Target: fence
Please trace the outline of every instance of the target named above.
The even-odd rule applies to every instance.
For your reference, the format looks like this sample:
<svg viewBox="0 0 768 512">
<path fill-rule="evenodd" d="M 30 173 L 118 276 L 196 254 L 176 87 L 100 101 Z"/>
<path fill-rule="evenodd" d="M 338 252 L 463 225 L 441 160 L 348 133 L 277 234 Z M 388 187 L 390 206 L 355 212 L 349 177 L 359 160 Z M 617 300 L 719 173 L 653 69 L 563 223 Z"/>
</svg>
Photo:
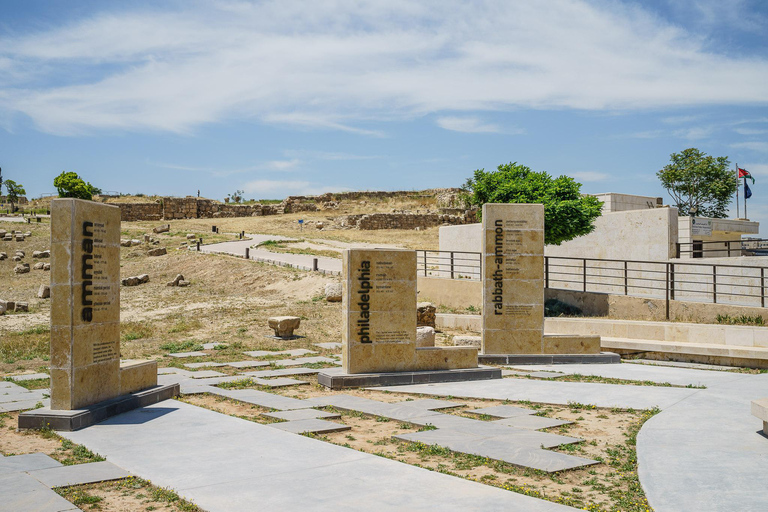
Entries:
<svg viewBox="0 0 768 512">
<path fill-rule="evenodd" d="M 672 300 L 766 307 L 766 267 L 682 262 L 659 262 L 546 256 L 544 260 L 544 273 L 545 287 L 587 292 L 594 292 L 663 299 Z M 417 251 L 417 274 L 422 276 L 453 279 L 480 279 L 482 275 L 481 253 L 448 251 Z"/>
<path fill-rule="evenodd" d="M 762 239 L 738 239 L 740 240 L 722 241 L 706 241 L 680 242 L 676 244 L 676 257 L 680 259 L 683 255 L 688 258 L 719 257 L 724 257 L 756 255 L 768 255 L 768 240 Z"/>
</svg>

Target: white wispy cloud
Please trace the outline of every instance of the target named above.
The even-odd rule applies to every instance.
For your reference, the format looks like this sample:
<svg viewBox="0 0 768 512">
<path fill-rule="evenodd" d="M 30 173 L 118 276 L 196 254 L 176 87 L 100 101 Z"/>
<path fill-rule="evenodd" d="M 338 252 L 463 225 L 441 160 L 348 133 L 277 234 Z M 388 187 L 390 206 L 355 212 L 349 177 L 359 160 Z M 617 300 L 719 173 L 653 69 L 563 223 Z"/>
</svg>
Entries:
<svg viewBox="0 0 768 512">
<path fill-rule="evenodd" d="M 733 130 L 738 134 L 745 135 L 761 135 L 768 134 L 768 129 L 762 129 L 742 128 L 737 128 Z"/>
<path fill-rule="evenodd" d="M 246 193 L 256 195 L 260 198 L 265 198 L 271 195 L 278 197 L 285 197 L 289 195 L 318 195 L 327 192 L 339 192 L 349 190 L 349 188 L 335 185 L 322 185 L 308 181 L 298 180 L 276 180 L 263 179 L 246 182 L 240 186 Z"/>
<path fill-rule="evenodd" d="M 447 130 L 468 133 L 499 133 L 503 131 L 498 125 L 491 123 L 486 123 L 477 117 L 465 117 L 448 116 L 437 118 L 435 122 L 440 127 Z"/>
<path fill-rule="evenodd" d="M 155 167 L 181 171 L 209 173 L 211 176 L 222 177 L 238 174 L 258 171 L 281 172 L 290 171 L 303 163 L 298 159 L 291 159 L 289 160 L 272 160 L 241 167 L 227 168 L 212 166 L 190 166 L 171 163 L 151 161 L 147 161 L 147 164 Z"/>
<path fill-rule="evenodd" d="M 0 119 L 26 115 L 44 132 L 67 135 L 109 130 L 190 133 L 203 124 L 245 119 L 313 130 L 336 130 L 364 136 L 387 136 L 371 123 L 437 114 L 449 112 L 506 111 L 514 108 L 635 109 L 714 104 L 740 105 L 768 103 L 768 59 L 764 56 L 738 57 L 712 51 L 698 32 L 689 32 L 633 4 L 579 0 L 553 0 L 547 3 L 488 0 L 466 3 L 459 0 L 389 1 L 361 0 L 357 2 L 272 0 L 261 2 L 172 3 L 180 9 L 123 6 L 115 12 L 99 11 L 62 25 L 53 25 L 28 33 L 7 33 L 0 37 Z M 457 115 L 448 127 L 491 131 L 492 124 L 465 121 L 472 116 Z"/>
<path fill-rule="evenodd" d="M 743 142 L 731 144 L 731 147 L 741 149 L 746 149 L 758 152 L 768 152 L 768 142 L 762 141 L 750 141 L 746 142 Z"/>
<path fill-rule="evenodd" d="M 676 137 L 683 138 L 689 140 L 698 140 L 707 138 L 711 136 L 715 129 L 713 126 L 695 126 L 674 131 L 674 136 Z"/>
</svg>

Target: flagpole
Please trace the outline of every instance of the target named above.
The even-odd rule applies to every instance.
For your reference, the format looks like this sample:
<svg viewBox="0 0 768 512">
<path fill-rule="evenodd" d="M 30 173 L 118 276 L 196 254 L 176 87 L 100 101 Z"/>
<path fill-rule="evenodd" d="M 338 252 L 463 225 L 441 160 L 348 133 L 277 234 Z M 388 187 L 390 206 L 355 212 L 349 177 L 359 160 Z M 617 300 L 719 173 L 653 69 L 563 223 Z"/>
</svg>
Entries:
<svg viewBox="0 0 768 512">
<path fill-rule="evenodd" d="M 748 220 L 747 211 L 747 196 L 746 192 L 747 188 L 746 179 L 746 175 L 743 180 L 744 180 L 744 197 L 745 219 Z"/>
<path fill-rule="evenodd" d="M 736 197 L 737 211 L 736 217 L 738 220 L 739 216 L 739 209 L 740 211 L 739 204 L 739 189 L 738 191 L 739 186 L 737 185 Z M 736 166 L 737 184 L 738 182 L 739 173 L 738 168 L 739 170 L 738 165 L 736 162 Z"/>
</svg>

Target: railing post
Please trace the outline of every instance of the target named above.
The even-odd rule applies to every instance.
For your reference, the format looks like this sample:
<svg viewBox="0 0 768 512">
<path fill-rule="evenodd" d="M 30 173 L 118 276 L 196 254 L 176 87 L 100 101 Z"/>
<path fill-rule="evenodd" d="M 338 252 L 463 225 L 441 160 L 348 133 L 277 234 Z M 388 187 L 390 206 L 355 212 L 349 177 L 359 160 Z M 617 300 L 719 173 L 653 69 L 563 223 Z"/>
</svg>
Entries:
<svg viewBox="0 0 768 512">
<path fill-rule="evenodd" d="M 725 243 L 727 247 L 727 256 L 730 257 L 731 257 L 731 246 L 730 241 L 725 242 Z"/>
<path fill-rule="evenodd" d="M 545 256 L 545 288 L 549 288 L 549 257 Z"/>
<path fill-rule="evenodd" d="M 666 320 L 670 320 L 670 263 L 666 263 L 666 297 L 665 304 L 666 302 L 665 310 L 665 314 Z"/>
<path fill-rule="evenodd" d="M 450 253 L 450 273 L 451 279 L 454 279 L 454 253 L 452 250 Z"/>
<path fill-rule="evenodd" d="M 427 274 L 427 252 L 428 251 L 424 250 L 424 275 L 426 278 Z"/>
<path fill-rule="evenodd" d="M 251 248 L 246 247 L 245 250 L 245 259 L 250 259 L 250 253 L 249 255 L 250 249 Z"/>
<path fill-rule="evenodd" d="M 716 288 L 717 284 L 717 280 L 716 265 L 713 265 L 713 303 L 717 304 L 717 292 Z"/>
<path fill-rule="evenodd" d="M 761 266 L 761 287 L 760 285 L 761 293 L 761 307 L 765 307 L 765 268 Z"/>
<path fill-rule="evenodd" d="M 312 269 L 314 271 L 318 271 L 318 258 L 313 258 Z"/>
<path fill-rule="evenodd" d="M 624 264 L 624 291 L 626 297 L 628 294 L 628 263 L 625 259 Z"/>
<path fill-rule="evenodd" d="M 584 259 L 583 260 L 583 270 L 582 275 L 583 273 L 583 292 L 586 292 L 587 276 L 587 262 L 586 258 Z"/>
<path fill-rule="evenodd" d="M 671 300 L 675 300 L 675 265 L 676 264 L 673 263 L 669 264 L 670 270 L 670 296 Z"/>
<path fill-rule="evenodd" d="M 676 257 L 678 260 L 681 256 L 681 244 L 680 242 L 676 242 Z"/>
</svg>

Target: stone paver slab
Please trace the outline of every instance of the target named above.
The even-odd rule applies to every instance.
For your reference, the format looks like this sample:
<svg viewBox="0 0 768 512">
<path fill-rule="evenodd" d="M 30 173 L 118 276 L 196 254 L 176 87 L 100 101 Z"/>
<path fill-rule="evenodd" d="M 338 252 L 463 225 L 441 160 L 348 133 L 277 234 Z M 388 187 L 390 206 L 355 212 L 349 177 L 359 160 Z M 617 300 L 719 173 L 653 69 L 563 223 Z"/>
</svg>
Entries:
<svg viewBox="0 0 768 512">
<path fill-rule="evenodd" d="M 344 510 L 374 510 L 381 512 L 452 510 L 523 510 L 527 512 L 562 512 L 576 510 L 564 506 L 337 446 L 175 401 L 171 400 L 139 410 L 133 411 L 80 431 L 63 433 L 66 437 L 107 457 L 115 464 L 161 487 L 169 487 L 208 512 L 252 512 L 255 502 L 263 510 L 309 510 L 321 512 L 338 512 Z"/>
<path fill-rule="evenodd" d="M 226 363 L 226 365 L 235 368 L 248 368 L 265 366 L 269 366 L 271 364 L 267 361 L 238 361 Z"/>
<path fill-rule="evenodd" d="M 50 405 L 50 399 L 34 399 L 30 400 L 24 400 L 9 402 L 2 403 L 0 406 L 4 411 L 9 412 L 23 411 L 24 410 L 37 408 L 39 403 L 40 404 L 45 407 Z"/>
<path fill-rule="evenodd" d="M 217 394 L 237 400 L 268 408 L 280 410 L 289 410 L 310 408 L 312 406 L 305 401 L 253 389 L 233 390 L 226 390 L 218 388 Z"/>
<path fill-rule="evenodd" d="M 206 353 L 199 351 L 193 351 L 189 352 L 172 353 L 168 354 L 170 357 L 179 358 L 200 357 L 204 357 L 210 355 Z"/>
<path fill-rule="evenodd" d="M 79 511 L 80 509 L 28 474 L 19 472 L 0 475 L 0 512 L 25 512 L 29 511 L 40 512 L 62 512 Z"/>
<path fill-rule="evenodd" d="M 28 471 L 51 468 L 62 467 L 61 463 L 43 453 L 32 453 L 5 457 L 0 458 L 0 474 L 6 474 L 15 472 Z"/>
<path fill-rule="evenodd" d="M 283 366 L 296 366 L 305 364 L 324 363 L 336 363 L 337 360 L 322 356 L 316 356 L 314 357 L 300 357 L 293 359 L 285 359 L 273 361 L 273 364 Z"/>
<path fill-rule="evenodd" d="M 217 342 L 213 342 L 211 343 L 205 343 L 202 345 L 204 350 L 212 350 L 219 346 L 224 347 L 228 346 L 228 344 L 226 343 Z"/>
<path fill-rule="evenodd" d="M 320 419 L 306 419 L 302 420 L 267 424 L 271 427 L 296 434 L 310 433 L 319 434 L 331 433 L 349 430 L 352 428 L 349 426 Z"/>
<path fill-rule="evenodd" d="M 301 356 L 311 354 L 317 354 L 317 352 L 305 349 L 289 349 L 291 350 L 277 351 L 255 351 L 245 352 L 243 353 L 252 357 L 261 357 L 277 355 L 285 355 L 293 357 L 297 356 Z"/>
<path fill-rule="evenodd" d="M 15 382 L 41 379 L 45 379 L 49 378 L 49 375 L 45 373 L 32 373 L 34 374 L 14 375 L 9 377 Z"/>
<path fill-rule="evenodd" d="M 256 382 L 261 385 L 271 387 L 271 388 L 292 386 L 297 385 L 303 385 L 310 384 L 306 381 L 302 381 L 286 377 L 275 377 L 277 378 L 267 379 L 255 378 Z"/>
<path fill-rule="evenodd" d="M 130 477 L 129 473 L 108 461 L 97 462 L 89 463 L 43 469 L 27 472 L 32 476 L 42 483 L 50 487 L 62 487 L 115 480 Z"/>
<path fill-rule="evenodd" d="M 572 424 L 573 422 L 567 420 L 529 415 L 503 419 L 495 421 L 494 423 L 513 427 L 534 430 L 556 427 L 568 424 Z"/>
<path fill-rule="evenodd" d="M 210 367 L 220 367 L 227 365 L 225 363 L 221 363 L 209 361 L 208 362 L 187 363 L 183 365 L 188 368 L 194 369 Z"/>
<path fill-rule="evenodd" d="M 322 370 L 309 368 L 282 368 L 282 369 L 254 371 L 241 373 L 241 375 L 260 378 L 269 377 L 274 377 L 298 375 L 309 375 L 318 373 Z"/>
<path fill-rule="evenodd" d="M 328 342 L 326 343 L 316 343 L 312 345 L 325 349 L 332 350 L 342 349 L 342 345 L 341 343 L 333 342 Z"/>
<path fill-rule="evenodd" d="M 301 409 L 296 410 L 262 413 L 262 416 L 275 419 L 280 419 L 288 421 L 292 421 L 318 418 L 331 419 L 336 419 L 341 417 L 341 414 L 314 409 Z"/>
<path fill-rule="evenodd" d="M 512 418 L 520 416 L 531 415 L 535 414 L 538 411 L 509 405 L 500 405 L 491 407 L 469 410 L 465 412 L 481 415 L 486 415 L 497 418 Z"/>
<path fill-rule="evenodd" d="M 597 464 L 597 461 L 541 449 L 516 443 L 511 443 L 505 438 L 475 438 L 456 432 L 437 430 L 398 435 L 393 436 L 397 439 L 413 442 L 420 442 L 430 445 L 435 445 L 448 448 L 454 451 L 476 455 L 506 462 L 516 465 L 551 472 L 559 471 Z"/>
<path fill-rule="evenodd" d="M 198 370 L 200 371 L 191 372 L 189 375 L 190 378 L 197 379 L 205 379 L 215 377 L 223 377 L 227 376 L 227 374 L 213 370 Z"/>
<path fill-rule="evenodd" d="M 417 407 L 432 411 L 460 407 L 464 404 L 445 400 L 428 398 L 426 399 L 419 399 L 403 402 L 413 407 Z"/>
</svg>

